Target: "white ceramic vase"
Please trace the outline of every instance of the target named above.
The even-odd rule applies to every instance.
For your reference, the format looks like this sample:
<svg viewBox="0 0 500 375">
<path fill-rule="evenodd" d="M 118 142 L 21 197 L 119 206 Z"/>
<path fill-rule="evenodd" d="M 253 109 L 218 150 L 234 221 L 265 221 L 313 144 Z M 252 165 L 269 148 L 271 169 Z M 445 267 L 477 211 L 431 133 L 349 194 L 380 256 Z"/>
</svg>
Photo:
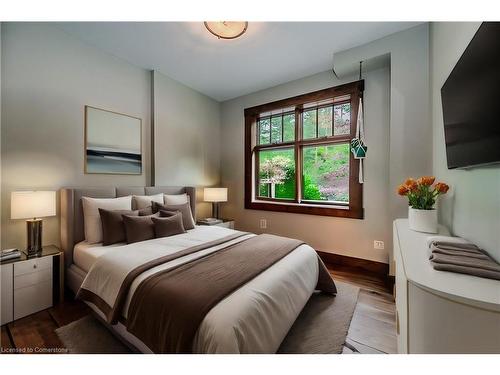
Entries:
<svg viewBox="0 0 500 375">
<path fill-rule="evenodd" d="M 408 216 L 409 222 L 409 228 L 415 231 L 429 233 L 438 233 L 437 213 L 436 209 L 427 210 L 419 209 L 415 209 L 409 206 L 409 212 Z"/>
</svg>

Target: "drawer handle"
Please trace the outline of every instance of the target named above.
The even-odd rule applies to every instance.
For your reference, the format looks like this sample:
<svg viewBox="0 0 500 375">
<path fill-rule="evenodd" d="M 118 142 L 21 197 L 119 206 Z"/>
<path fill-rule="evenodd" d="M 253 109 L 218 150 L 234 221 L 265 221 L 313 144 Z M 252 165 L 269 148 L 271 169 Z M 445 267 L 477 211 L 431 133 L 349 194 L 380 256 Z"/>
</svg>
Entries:
<svg viewBox="0 0 500 375">
<path fill-rule="evenodd" d="M 35 265 L 34 263 L 33 268 L 36 269 L 37 267 L 36 263 Z"/>
</svg>

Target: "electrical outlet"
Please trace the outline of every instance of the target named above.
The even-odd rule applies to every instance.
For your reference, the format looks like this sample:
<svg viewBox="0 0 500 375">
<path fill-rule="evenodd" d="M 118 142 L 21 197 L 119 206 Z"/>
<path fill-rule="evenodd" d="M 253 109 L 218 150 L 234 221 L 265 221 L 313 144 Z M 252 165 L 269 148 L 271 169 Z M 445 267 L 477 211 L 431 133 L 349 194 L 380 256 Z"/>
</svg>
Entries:
<svg viewBox="0 0 500 375">
<path fill-rule="evenodd" d="M 260 228 L 262 229 L 266 229 L 267 227 L 267 220 L 265 219 L 260 219 Z"/>
<path fill-rule="evenodd" d="M 381 250 L 383 250 L 385 248 L 384 241 L 376 240 L 375 239 L 373 245 L 374 249 Z"/>
</svg>

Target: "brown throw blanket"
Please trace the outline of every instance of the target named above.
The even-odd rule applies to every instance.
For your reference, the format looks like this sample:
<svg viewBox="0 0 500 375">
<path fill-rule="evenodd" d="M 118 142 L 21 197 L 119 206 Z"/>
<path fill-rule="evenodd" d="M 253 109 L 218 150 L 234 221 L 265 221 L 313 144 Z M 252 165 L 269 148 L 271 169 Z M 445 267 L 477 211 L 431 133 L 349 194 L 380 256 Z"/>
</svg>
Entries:
<svg viewBox="0 0 500 375">
<path fill-rule="evenodd" d="M 243 236 L 248 235 L 248 232 L 236 232 L 236 233 L 211 241 L 187 248 L 183 250 L 158 258 L 143 264 L 129 272 L 121 285 L 113 307 L 110 306 L 96 294 L 83 288 L 80 289 L 76 297 L 77 298 L 90 302 L 97 306 L 105 315 L 107 322 L 115 325 L 119 319 L 132 282 L 142 273 L 152 268 L 187 255 L 193 254 L 212 247 L 222 245 Z"/>
<path fill-rule="evenodd" d="M 209 311 L 223 299 L 267 269 L 301 245 L 302 241 L 266 234 L 256 236 L 207 256 L 165 271 L 161 271 L 145 279 L 138 287 L 133 297 L 128 311 L 127 330 L 136 336 L 155 353 L 191 353 L 194 338 L 201 323 Z M 325 292 L 336 294 L 335 285 L 324 265 L 318 257 L 319 269 L 318 288 Z"/>
</svg>

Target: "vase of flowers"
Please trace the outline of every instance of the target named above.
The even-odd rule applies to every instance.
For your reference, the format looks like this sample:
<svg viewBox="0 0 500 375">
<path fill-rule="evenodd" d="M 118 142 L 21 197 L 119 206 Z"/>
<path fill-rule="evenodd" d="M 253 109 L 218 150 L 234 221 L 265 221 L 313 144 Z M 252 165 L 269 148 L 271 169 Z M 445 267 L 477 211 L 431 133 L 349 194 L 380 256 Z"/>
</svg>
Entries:
<svg viewBox="0 0 500 375">
<path fill-rule="evenodd" d="M 400 196 L 407 196 L 409 204 L 409 212 L 408 216 L 409 222 L 409 228 L 416 231 L 430 233 L 437 233 L 438 229 L 437 218 L 437 212 L 435 205 L 438 196 L 447 193 L 449 187 L 446 183 L 439 182 L 434 185 L 435 177 L 431 176 L 423 176 L 416 180 L 412 178 L 407 179 L 404 184 L 399 185 L 397 191 Z"/>
</svg>

